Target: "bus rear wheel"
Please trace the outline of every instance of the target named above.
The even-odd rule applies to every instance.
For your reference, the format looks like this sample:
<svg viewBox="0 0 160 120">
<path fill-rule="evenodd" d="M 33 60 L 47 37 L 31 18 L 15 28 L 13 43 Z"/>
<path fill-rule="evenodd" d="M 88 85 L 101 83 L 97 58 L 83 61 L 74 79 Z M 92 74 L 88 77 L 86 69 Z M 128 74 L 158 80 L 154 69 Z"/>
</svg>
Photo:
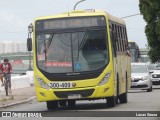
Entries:
<svg viewBox="0 0 160 120">
<path fill-rule="evenodd" d="M 115 107 L 116 103 L 116 97 L 112 96 L 114 97 L 108 97 L 107 100 L 107 106 L 110 107 Z"/>
<path fill-rule="evenodd" d="M 120 103 L 127 103 L 127 92 L 122 94 L 119 96 Z"/>
<path fill-rule="evenodd" d="M 53 110 L 58 108 L 58 101 L 48 101 L 46 102 L 47 106 L 48 111 L 49 110 Z"/>
<path fill-rule="evenodd" d="M 127 103 L 128 100 L 127 99 L 128 87 L 128 80 L 127 71 L 126 73 L 126 79 L 125 77 L 126 81 L 126 92 L 120 95 L 119 97 L 120 103 Z"/>
</svg>

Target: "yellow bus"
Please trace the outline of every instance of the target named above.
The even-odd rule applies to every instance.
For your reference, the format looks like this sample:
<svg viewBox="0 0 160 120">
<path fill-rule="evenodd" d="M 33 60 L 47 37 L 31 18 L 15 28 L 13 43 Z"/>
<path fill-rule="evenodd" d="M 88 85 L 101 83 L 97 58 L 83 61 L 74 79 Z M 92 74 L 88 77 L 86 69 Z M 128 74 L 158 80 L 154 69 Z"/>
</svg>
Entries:
<svg viewBox="0 0 160 120">
<path fill-rule="evenodd" d="M 127 53 L 128 45 L 127 35 L 125 22 L 121 19 L 115 17 L 111 15 L 104 11 L 98 10 L 80 10 L 78 11 L 74 11 L 57 15 L 41 17 L 35 19 L 34 24 L 33 42 L 34 64 L 34 75 L 36 91 L 37 100 L 40 102 L 46 102 L 49 110 L 55 109 L 62 106 L 68 106 L 72 107 L 76 105 L 76 101 L 81 100 L 85 100 L 106 99 L 106 106 L 110 107 L 114 107 L 118 102 L 123 103 L 127 103 L 127 91 L 130 87 L 130 57 Z M 28 48 L 31 48 L 31 40 L 28 40 Z"/>
</svg>

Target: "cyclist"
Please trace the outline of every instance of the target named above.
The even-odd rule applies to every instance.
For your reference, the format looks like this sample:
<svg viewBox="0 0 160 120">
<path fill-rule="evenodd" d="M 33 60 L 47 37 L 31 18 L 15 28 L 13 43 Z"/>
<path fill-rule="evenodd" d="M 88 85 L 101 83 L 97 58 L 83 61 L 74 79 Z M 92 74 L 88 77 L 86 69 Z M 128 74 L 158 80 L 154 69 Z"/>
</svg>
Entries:
<svg viewBox="0 0 160 120">
<path fill-rule="evenodd" d="M 10 95 L 12 93 L 11 90 L 11 74 L 9 73 L 12 73 L 12 65 L 10 64 L 8 59 L 4 59 L 4 63 L 1 64 L 2 73 L 5 75 L 7 74 L 9 85 L 9 90 L 8 88 Z M 2 82 L 3 84 L 3 79 Z"/>
<path fill-rule="evenodd" d="M 0 62 L 0 78 L 2 85 L 1 83 L 2 88 L 4 85 L 2 72 L 2 66 L 1 68 L 2 64 Z"/>
</svg>

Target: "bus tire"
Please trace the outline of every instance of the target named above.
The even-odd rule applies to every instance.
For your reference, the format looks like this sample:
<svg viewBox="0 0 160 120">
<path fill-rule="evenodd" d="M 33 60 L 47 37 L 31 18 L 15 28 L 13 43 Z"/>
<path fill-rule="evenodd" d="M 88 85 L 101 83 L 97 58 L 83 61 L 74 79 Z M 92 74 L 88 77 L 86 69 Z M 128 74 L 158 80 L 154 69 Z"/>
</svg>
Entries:
<svg viewBox="0 0 160 120">
<path fill-rule="evenodd" d="M 124 93 L 119 96 L 120 103 L 127 103 L 127 93 Z"/>
<path fill-rule="evenodd" d="M 116 104 L 118 104 L 119 96 L 119 74 L 117 72 L 117 91 L 116 100 Z"/>
<path fill-rule="evenodd" d="M 48 101 L 46 102 L 47 106 L 47 109 L 50 110 L 54 110 L 58 108 L 58 101 Z"/>
<path fill-rule="evenodd" d="M 116 103 L 116 99 L 113 95 L 113 97 L 108 97 L 107 100 L 107 107 L 115 107 Z"/>
<path fill-rule="evenodd" d="M 61 107 L 65 107 L 67 104 L 66 100 L 61 100 L 60 102 L 59 100 L 59 104 Z"/>
<path fill-rule="evenodd" d="M 76 100 L 68 100 L 68 106 L 70 107 L 74 107 L 76 104 Z"/>
<path fill-rule="evenodd" d="M 127 98 L 128 88 L 128 82 L 127 71 L 126 74 L 126 92 L 120 95 L 119 97 L 120 103 L 127 103 L 128 99 L 127 101 L 128 96 Z"/>
</svg>

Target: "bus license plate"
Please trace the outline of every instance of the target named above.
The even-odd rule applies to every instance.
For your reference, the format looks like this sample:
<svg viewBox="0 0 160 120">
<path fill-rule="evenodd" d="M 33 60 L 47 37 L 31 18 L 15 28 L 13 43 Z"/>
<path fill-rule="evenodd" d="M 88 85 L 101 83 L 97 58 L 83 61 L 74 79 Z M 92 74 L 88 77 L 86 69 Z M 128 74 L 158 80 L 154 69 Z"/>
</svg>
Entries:
<svg viewBox="0 0 160 120">
<path fill-rule="evenodd" d="M 70 82 L 50 82 L 49 85 L 51 88 L 72 88 L 72 83 Z"/>
<path fill-rule="evenodd" d="M 79 94 L 70 94 L 69 96 L 68 94 L 68 99 L 80 99 L 81 97 L 81 95 Z"/>
</svg>

